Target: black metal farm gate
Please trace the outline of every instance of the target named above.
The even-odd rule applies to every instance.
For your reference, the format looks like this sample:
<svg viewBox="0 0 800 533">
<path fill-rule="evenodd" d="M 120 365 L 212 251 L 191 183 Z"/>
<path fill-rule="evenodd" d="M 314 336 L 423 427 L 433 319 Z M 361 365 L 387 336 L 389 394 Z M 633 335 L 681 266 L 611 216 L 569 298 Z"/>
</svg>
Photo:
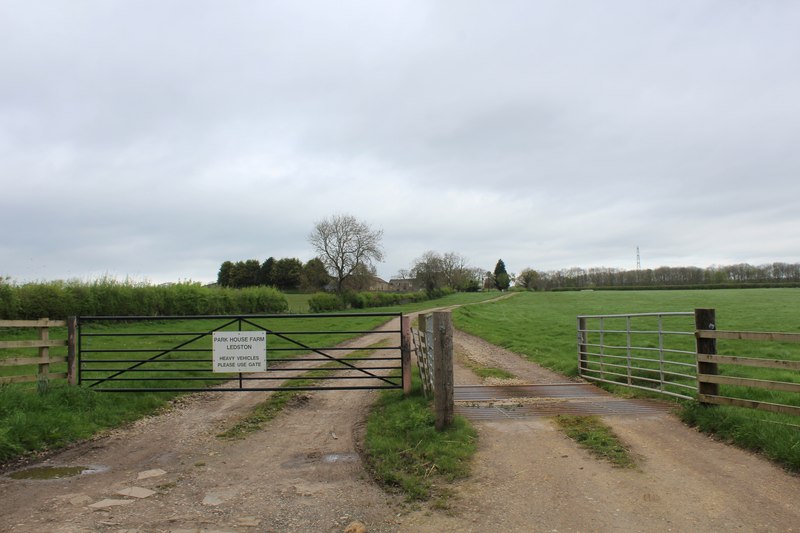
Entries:
<svg viewBox="0 0 800 533">
<path fill-rule="evenodd" d="M 97 391 L 112 392 L 153 392 L 325 390 L 402 389 L 410 380 L 407 350 L 404 346 L 403 333 L 409 319 L 400 313 L 361 313 L 357 314 L 168 316 L 156 317 L 108 316 L 86 316 L 77 318 L 77 371 L 79 384 Z M 383 324 L 398 319 L 399 327 Z"/>
</svg>

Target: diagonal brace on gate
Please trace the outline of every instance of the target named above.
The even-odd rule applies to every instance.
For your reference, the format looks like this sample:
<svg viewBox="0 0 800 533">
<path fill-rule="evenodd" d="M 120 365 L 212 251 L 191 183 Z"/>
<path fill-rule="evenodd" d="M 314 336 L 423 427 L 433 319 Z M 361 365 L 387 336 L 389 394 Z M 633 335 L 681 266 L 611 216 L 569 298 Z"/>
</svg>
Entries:
<svg viewBox="0 0 800 533">
<path fill-rule="evenodd" d="M 328 358 L 329 360 L 339 362 L 352 369 L 358 371 L 371 377 L 385 382 L 391 385 L 395 385 L 395 383 L 386 377 L 374 374 L 366 369 L 351 364 L 345 360 L 339 359 L 318 349 L 309 346 L 301 342 L 291 338 L 281 333 L 273 331 L 274 330 L 264 329 L 270 334 L 287 341 L 300 347 Z M 261 325 L 253 323 L 246 319 L 243 319 L 243 322 L 255 327 L 262 327 Z"/>
<path fill-rule="evenodd" d="M 199 334 L 193 338 L 161 352 L 145 360 L 139 362 L 127 368 L 118 371 L 111 375 L 96 381 L 88 386 L 91 388 L 108 381 L 112 380 L 126 372 L 134 370 L 141 366 L 154 361 L 170 353 L 208 336 L 221 329 L 236 323 L 239 319 L 237 318 L 207 332 Z"/>
</svg>

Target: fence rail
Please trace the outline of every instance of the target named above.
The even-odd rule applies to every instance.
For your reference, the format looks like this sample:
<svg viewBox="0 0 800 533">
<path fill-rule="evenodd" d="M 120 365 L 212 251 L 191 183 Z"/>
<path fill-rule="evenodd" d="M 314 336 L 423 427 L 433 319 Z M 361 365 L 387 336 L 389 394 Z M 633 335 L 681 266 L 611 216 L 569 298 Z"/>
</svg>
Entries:
<svg viewBox="0 0 800 533">
<path fill-rule="evenodd" d="M 424 396 L 427 398 L 433 396 L 434 382 L 434 354 L 433 331 L 433 314 L 422 315 L 421 313 L 418 318 L 419 328 L 411 328 L 411 336 L 413 341 L 414 351 L 417 355 L 417 359 Z"/>
<path fill-rule="evenodd" d="M 724 395 L 720 393 L 720 385 L 743 387 L 774 392 L 800 393 L 800 383 L 796 382 L 728 375 L 720 375 L 720 365 L 793 371 L 800 370 L 800 360 L 744 357 L 717 354 L 716 341 L 720 339 L 727 340 L 740 340 L 764 342 L 800 343 L 800 334 L 794 333 L 738 331 L 721 331 L 716 329 L 715 319 L 713 310 L 704 310 L 712 312 L 709 320 L 710 326 L 704 327 L 700 323 L 695 335 L 698 340 L 698 400 L 703 403 L 721 405 L 729 405 L 785 414 L 800 416 L 800 406 L 774 402 Z"/>
<path fill-rule="evenodd" d="M 38 357 L 9 357 L 0 359 L 0 367 L 11 367 L 37 365 L 36 374 L 30 375 L 0 376 L 0 384 L 32 382 L 36 381 L 39 385 L 40 390 L 46 390 L 49 379 L 57 379 L 66 378 L 70 384 L 75 384 L 75 320 L 50 320 L 46 317 L 36 320 L 0 320 L 0 328 L 19 329 L 37 329 L 39 339 L 29 340 L 10 340 L 0 341 L 0 349 L 17 350 L 38 349 Z M 68 334 L 67 339 L 59 340 L 50 339 L 50 328 L 63 328 L 68 327 Z M 67 347 L 67 356 L 50 357 L 50 348 Z M 50 364 L 67 363 L 67 372 L 55 373 L 50 372 Z"/>
</svg>

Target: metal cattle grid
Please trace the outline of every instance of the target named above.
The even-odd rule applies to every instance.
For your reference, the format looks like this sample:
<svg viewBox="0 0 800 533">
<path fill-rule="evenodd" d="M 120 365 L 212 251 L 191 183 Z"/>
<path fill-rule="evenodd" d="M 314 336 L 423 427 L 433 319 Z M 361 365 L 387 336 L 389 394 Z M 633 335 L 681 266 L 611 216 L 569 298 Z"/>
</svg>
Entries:
<svg viewBox="0 0 800 533">
<path fill-rule="evenodd" d="M 401 389 L 404 377 L 401 350 L 401 334 L 404 317 L 399 313 L 361 313 L 353 314 L 166 316 L 158 317 L 90 316 L 78 317 L 78 383 L 93 390 L 107 392 L 163 392 L 313 390 Z M 262 372 L 213 372 L 214 358 L 213 340 L 215 332 L 264 332 L 266 339 L 266 370 Z M 399 327 L 379 327 L 395 318 L 400 322 Z"/>
<path fill-rule="evenodd" d="M 454 387 L 455 413 L 471 420 L 489 420 L 522 419 L 562 415 L 585 416 L 593 415 L 602 416 L 611 416 L 616 415 L 629 416 L 656 415 L 666 413 L 671 407 L 667 404 L 654 401 L 618 398 L 590 384 L 582 383 L 560 383 L 556 384 L 481 386 L 474 385 Z"/>
</svg>

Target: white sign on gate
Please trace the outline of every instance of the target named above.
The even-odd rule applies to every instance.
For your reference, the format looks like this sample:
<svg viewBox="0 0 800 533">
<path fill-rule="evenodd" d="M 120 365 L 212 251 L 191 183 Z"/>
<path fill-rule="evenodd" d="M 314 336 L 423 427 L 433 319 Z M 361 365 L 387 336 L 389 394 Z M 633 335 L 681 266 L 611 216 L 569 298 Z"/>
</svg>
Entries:
<svg viewBox="0 0 800 533">
<path fill-rule="evenodd" d="M 213 372 L 233 372 L 237 373 L 254 372 L 263 372 L 267 371 L 266 348 L 266 331 L 245 331 L 229 332 L 219 331 L 213 333 Z"/>
</svg>

